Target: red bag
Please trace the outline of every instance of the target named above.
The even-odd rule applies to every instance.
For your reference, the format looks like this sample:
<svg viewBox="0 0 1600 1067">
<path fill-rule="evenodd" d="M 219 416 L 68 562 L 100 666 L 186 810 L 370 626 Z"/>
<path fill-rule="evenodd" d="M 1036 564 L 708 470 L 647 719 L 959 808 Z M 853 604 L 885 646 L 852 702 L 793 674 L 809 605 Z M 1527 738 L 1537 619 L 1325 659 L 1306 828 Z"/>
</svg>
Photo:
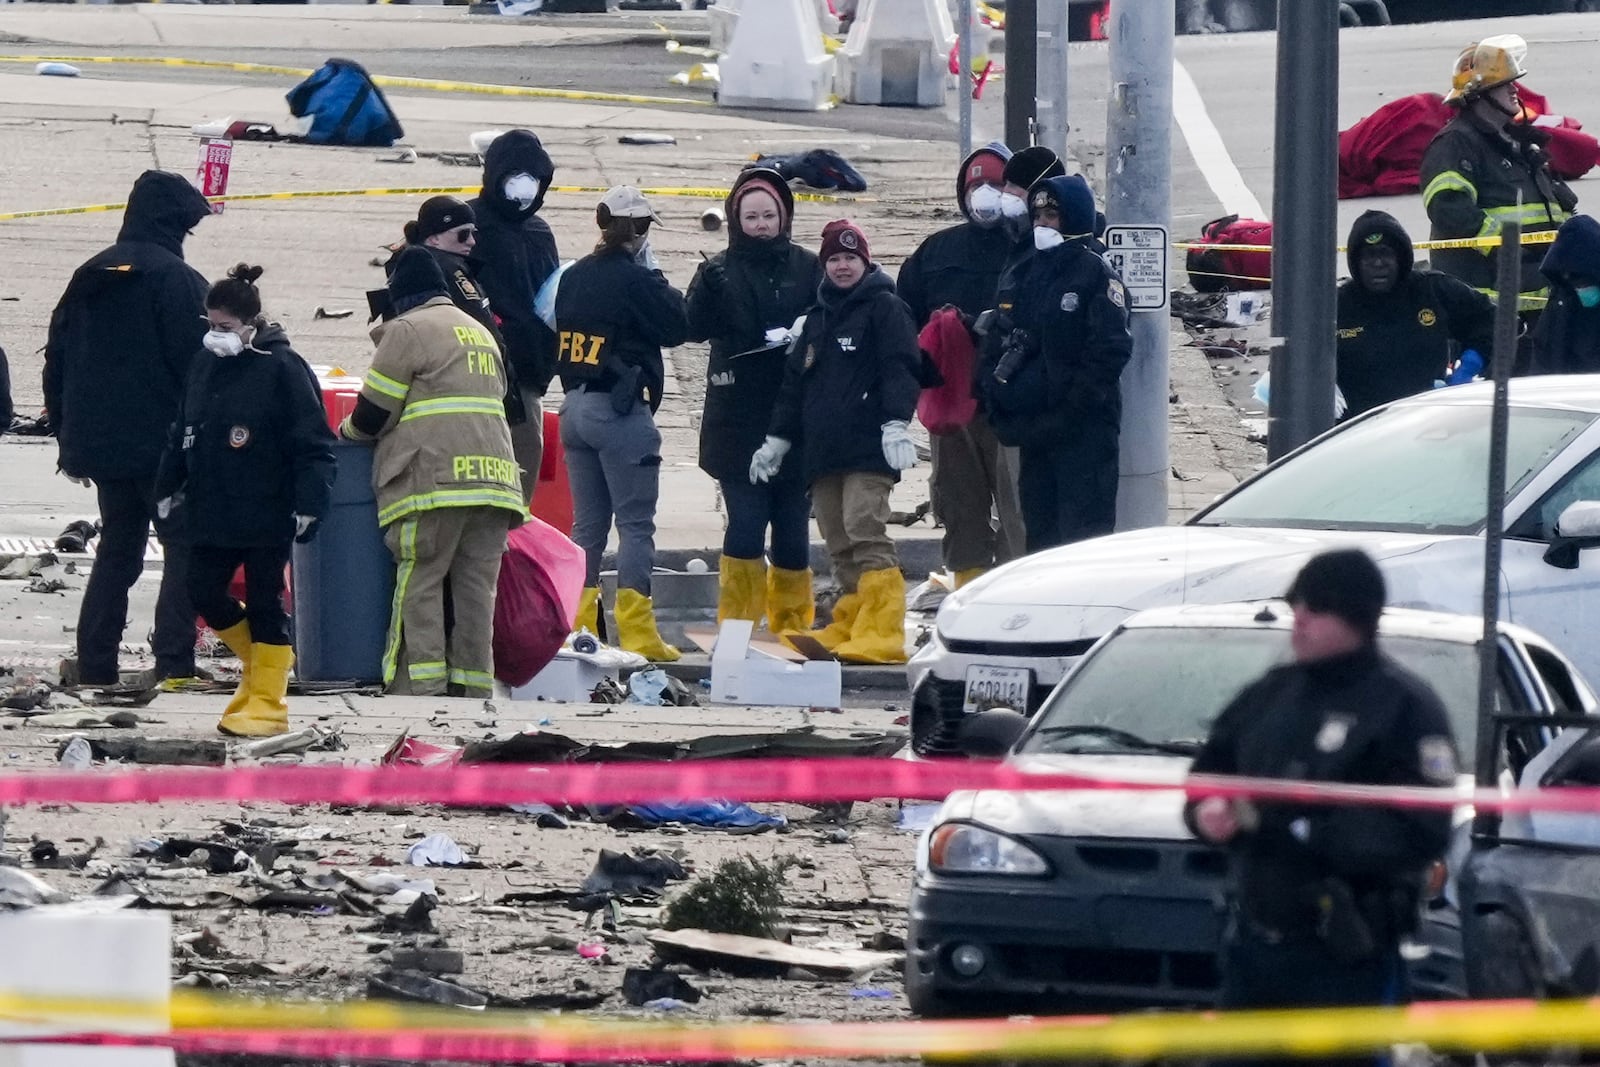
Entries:
<svg viewBox="0 0 1600 1067">
<path fill-rule="evenodd" d="M 1271 289 L 1271 252 L 1190 248 L 1185 262 L 1191 283 L 1198 292 L 1208 293 L 1229 290 L 1233 291 Z M 1240 218 L 1233 215 L 1207 222 L 1197 243 L 1201 245 L 1270 245 L 1272 241 L 1272 222 Z"/>
<path fill-rule="evenodd" d="M 526 684 L 555 657 L 573 627 L 585 576 L 585 557 L 582 549 L 560 532 L 533 516 L 510 532 L 498 579 L 493 634 L 494 673 L 499 680 L 514 687 Z"/>
<path fill-rule="evenodd" d="M 940 435 L 956 432 L 971 423 L 978 405 L 972 390 L 975 372 L 976 354 L 972 338 L 956 309 L 944 308 L 934 314 L 918 336 L 919 346 L 936 367 L 943 383 L 922 391 L 917 404 L 917 417 L 931 434 Z"/>
</svg>

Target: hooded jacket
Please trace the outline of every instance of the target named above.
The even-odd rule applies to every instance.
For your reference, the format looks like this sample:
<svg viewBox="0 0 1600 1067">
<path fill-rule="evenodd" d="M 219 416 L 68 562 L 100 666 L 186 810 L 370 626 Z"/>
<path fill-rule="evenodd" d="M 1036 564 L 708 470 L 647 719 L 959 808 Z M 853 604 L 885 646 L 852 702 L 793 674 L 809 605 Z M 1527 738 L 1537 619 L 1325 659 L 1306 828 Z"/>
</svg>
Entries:
<svg viewBox="0 0 1600 1067">
<path fill-rule="evenodd" d="M 0 436 L 8 431 L 15 414 L 8 361 L 3 348 L 0 348 Z"/>
<path fill-rule="evenodd" d="M 1536 374 L 1600 372 L 1600 307 L 1584 308 L 1575 292 L 1579 284 L 1600 285 L 1600 222 L 1587 215 L 1578 215 L 1563 223 L 1543 262 L 1541 271 L 1550 284 L 1550 300 L 1534 331 L 1531 371 Z"/>
<path fill-rule="evenodd" d="M 813 302 L 824 275 L 817 255 L 792 243 L 793 196 L 787 183 L 773 171 L 751 168 L 737 178 L 725 203 L 729 226 L 729 248 L 701 265 L 687 291 L 688 339 L 711 342 L 699 454 L 699 467 L 718 481 L 746 480 L 751 456 L 763 443 L 783 381 L 787 345 L 768 345 L 764 336 L 769 329 L 790 327 Z M 765 241 L 744 236 L 735 218 L 739 193 L 754 180 L 762 180 L 777 195 L 786 226 L 778 237 Z M 723 272 L 722 288 L 715 291 L 705 281 L 708 270 Z M 798 477 L 798 471 L 780 470 L 779 477 Z"/>
<path fill-rule="evenodd" d="M 919 328 L 927 323 L 936 309 L 951 304 L 971 318 L 992 307 L 1001 274 L 1014 243 L 999 220 L 987 226 L 974 221 L 967 206 L 965 177 L 974 159 L 984 153 L 1009 161 L 1011 154 L 1002 144 L 978 148 L 963 161 L 956 177 L 957 202 L 966 221 L 929 236 L 901 266 L 896 287 Z"/>
<path fill-rule="evenodd" d="M 289 544 L 295 534 L 295 515 L 325 518 L 334 476 L 333 434 L 328 426 L 320 390 L 311 371 L 278 323 L 261 323 L 244 353 L 223 359 L 203 350 L 195 356 L 179 418 L 173 425 L 155 489 L 157 500 L 184 491 L 181 510 L 189 541 L 199 546 L 266 547 Z"/>
<path fill-rule="evenodd" d="M 505 344 L 505 356 L 520 386 L 543 396 L 555 372 L 555 336 L 534 311 L 535 296 L 560 263 L 555 239 L 549 226 L 538 214 L 556 171 L 553 163 L 535 134 L 521 129 L 506 132 L 493 141 L 485 153 L 483 183 L 479 196 L 470 202 L 479 232 L 471 258 L 481 266 L 477 279 L 490 296 Z M 506 198 L 502 189 L 506 178 L 525 171 L 540 182 L 540 193 L 527 209 Z"/>
<path fill-rule="evenodd" d="M 1346 419 L 1384 403 L 1428 390 L 1448 373 L 1452 342 L 1464 350 L 1476 350 L 1487 359 L 1492 354 L 1494 309 L 1488 297 L 1453 276 L 1437 271 L 1415 269 L 1412 240 L 1397 220 L 1382 211 L 1367 211 L 1354 222 L 1348 241 L 1347 263 L 1352 277 L 1340 285 L 1337 297 L 1337 383 L 1347 402 Z M 1361 285 L 1359 267 L 1361 248 L 1387 244 L 1398 256 L 1398 277 L 1394 289 L 1384 294 L 1370 292 Z"/>
<path fill-rule="evenodd" d="M 844 291 L 825 280 L 819 288 L 817 304 L 807 313 L 804 328 L 789 358 L 770 433 L 793 443 L 808 485 L 830 474 L 864 472 L 897 475 L 883 456 L 881 427 L 888 421 L 910 421 L 920 392 L 918 377 L 920 358 L 916 330 L 905 304 L 895 295 L 894 284 L 881 266 L 873 264 L 858 285 Z"/>
<path fill-rule="evenodd" d="M 1061 216 L 1062 232 L 1076 237 L 1057 247 L 1035 252 L 1022 273 L 1010 317 L 1013 328 L 1025 333 L 1013 340 L 1031 353 L 1004 384 L 994 377 L 994 363 L 986 360 L 979 380 L 996 435 L 1004 444 L 1029 448 L 1091 442 L 1102 461 L 1108 451 L 1114 455 L 1121 422 L 1120 376 L 1132 353 L 1125 286 L 1094 247 L 1094 198 L 1077 195 L 1082 179 L 1059 177 L 1045 180 Z"/>
<path fill-rule="evenodd" d="M 154 478 L 182 397 L 191 362 L 206 331 L 204 303 L 207 279 L 183 261 L 183 241 L 188 232 L 211 213 L 210 205 L 186 178 L 169 172 L 146 171 L 133 184 L 118 241 L 78 268 L 52 314 L 45 351 L 44 392 L 51 430 L 59 441 L 59 465 L 66 474 L 98 480 Z"/>
</svg>

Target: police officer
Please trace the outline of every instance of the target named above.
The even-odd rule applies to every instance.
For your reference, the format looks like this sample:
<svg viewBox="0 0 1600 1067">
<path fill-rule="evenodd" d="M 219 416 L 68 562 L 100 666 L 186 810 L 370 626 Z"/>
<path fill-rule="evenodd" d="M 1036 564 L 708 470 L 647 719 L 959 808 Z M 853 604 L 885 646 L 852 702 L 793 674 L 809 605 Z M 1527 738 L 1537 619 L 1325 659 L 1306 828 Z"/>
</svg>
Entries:
<svg viewBox="0 0 1600 1067">
<path fill-rule="evenodd" d="M 1010 315 L 1011 327 L 999 359 L 987 367 L 981 382 L 996 434 L 1003 443 L 1020 447 L 1019 491 L 1029 553 L 1112 532 L 1115 524 L 1121 408 L 1120 375 L 1132 351 L 1125 287 L 1096 248 L 1094 196 L 1082 176 L 1048 178 L 1034 187 L 1031 198 L 1035 252 L 1023 272 Z"/>
<path fill-rule="evenodd" d="M 1423 202 L 1431 222 L 1430 238 L 1437 240 L 1496 237 L 1509 219 L 1520 219 L 1523 235 L 1557 230 L 1578 205 L 1575 193 L 1550 171 L 1546 132 L 1519 121 L 1522 109 L 1515 82 L 1525 76 L 1526 41 L 1511 34 L 1488 37 L 1462 51 L 1454 69 L 1452 89 L 1444 100 L 1459 111 L 1431 142 L 1420 167 Z M 1493 297 L 1497 267 L 1494 247 L 1435 250 L 1433 265 Z M 1523 246 L 1519 309 L 1530 326 L 1548 295 L 1539 269 L 1544 246 L 1530 243 Z M 1517 373 L 1526 372 L 1525 360 L 1519 357 Z"/>
<path fill-rule="evenodd" d="M 492 332 L 499 344 L 501 339 L 497 318 L 484 287 L 476 279 L 483 265 L 470 258 L 475 248 L 478 230 L 473 210 L 467 203 L 454 196 L 441 195 L 430 198 L 421 205 L 416 219 L 408 221 L 404 227 L 404 242 L 391 246 L 392 257 L 385 265 L 386 276 L 392 273 L 400 252 L 412 245 L 421 245 L 433 255 L 446 281 L 446 291 L 454 304 Z M 375 318 L 387 310 L 390 298 L 386 288 L 367 293 Z"/>
<path fill-rule="evenodd" d="M 1189 802 L 1185 818 L 1195 835 L 1231 852 L 1231 920 L 1223 949 L 1221 1007 L 1262 1008 L 1393 1003 L 1404 993 L 1399 943 L 1414 928 L 1425 869 L 1445 853 L 1451 830 L 1450 811 L 1256 802 L 1212 796 Z M 1445 710 L 1429 686 L 1377 650 L 1376 635 L 1387 592 L 1380 570 L 1364 552 L 1344 548 L 1315 557 L 1299 572 L 1286 596 L 1294 610 L 1292 641 L 1295 663 L 1273 669 L 1241 693 L 1218 717 L 1191 773 L 1390 786 L 1452 786 L 1458 761 Z"/>
<path fill-rule="evenodd" d="M 1438 271 L 1414 269 L 1412 240 L 1397 220 L 1382 211 L 1366 211 L 1354 222 L 1346 245 L 1351 278 L 1340 286 L 1337 299 L 1337 384 L 1347 403 L 1347 418 L 1387 402 L 1434 388 L 1436 381 L 1457 384 L 1468 381 L 1484 369 L 1485 354 L 1492 351 L 1494 307 L 1487 297 L 1454 277 Z M 1462 348 L 1457 365 L 1452 369 L 1452 342 Z"/>
<path fill-rule="evenodd" d="M 599 568 L 614 519 L 618 530 L 616 619 L 620 646 L 654 661 L 675 662 L 681 654 L 662 640 L 656 625 L 650 593 L 662 439 L 653 417 L 662 400 L 665 374 L 661 347 L 683 344 L 689 331 L 684 297 L 668 283 L 650 249 L 648 233 L 656 214 L 638 189 L 621 185 L 607 191 L 595 213 L 602 237 L 594 252 L 571 266 L 561 277 L 555 303 L 558 367 L 565 395 L 560 426 L 574 504 L 573 540 L 585 550 L 588 570 L 577 624 L 598 633 Z"/>
<path fill-rule="evenodd" d="M 376 440 L 372 478 L 386 543 L 398 565 L 395 605 L 383 660 L 384 686 L 393 693 L 487 697 L 493 693 L 492 632 L 496 586 L 508 532 L 527 516 L 504 408 L 505 378 L 501 356 L 490 333 L 451 302 L 438 264 L 425 248 L 413 246 L 401 251 L 389 280 L 393 318 L 372 330 L 377 347 L 354 411 L 341 423 L 340 435 L 351 440 Z M 446 642 L 446 613 L 454 620 Z"/>
</svg>

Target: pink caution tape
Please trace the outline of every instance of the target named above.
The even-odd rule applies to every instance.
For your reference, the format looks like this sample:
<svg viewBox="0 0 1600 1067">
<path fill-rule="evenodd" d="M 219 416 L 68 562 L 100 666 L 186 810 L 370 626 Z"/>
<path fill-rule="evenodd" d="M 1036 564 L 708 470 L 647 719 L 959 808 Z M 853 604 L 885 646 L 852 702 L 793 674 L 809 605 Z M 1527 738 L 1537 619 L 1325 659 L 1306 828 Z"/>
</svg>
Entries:
<svg viewBox="0 0 1600 1067">
<path fill-rule="evenodd" d="M 1482 810 L 1600 812 L 1600 788 L 1529 790 L 1502 795 L 1499 791 L 1341 785 L 1197 775 L 1181 785 L 1168 781 L 1025 772 L 1012 765 L 990 762 L 849 758 L 843 759 L 679 761 L 668 762 L 428 767 L 354 767 L 325 765 L 276 767 L 170 768 L 75 772 L 23 772 L 0 776 L 0 805 L 215 801 L 366 806 L 394 803 L 428 803 L 460 807 L 496 807 L 533 802 L 607 805 L 714 797 L 735 800 L 810 803 L 884 798 L 939 799 L 959 790 L 1053 790 L 1186 791 L 1192 797 L 1210 795 L 1319 804 L 1333 803 L 1436 810 L 1472 803 Z"/>
</svg>

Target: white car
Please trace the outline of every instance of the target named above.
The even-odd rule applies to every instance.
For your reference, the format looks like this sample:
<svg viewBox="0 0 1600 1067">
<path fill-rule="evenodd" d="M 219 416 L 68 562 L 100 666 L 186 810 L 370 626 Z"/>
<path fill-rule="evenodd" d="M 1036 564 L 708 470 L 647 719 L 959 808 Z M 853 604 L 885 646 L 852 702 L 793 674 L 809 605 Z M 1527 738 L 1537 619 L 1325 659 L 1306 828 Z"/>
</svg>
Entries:
<svg viewBox="0 0 1600 1067">
<path fill-rule="evenodd" d="M 1481 614 L 1491 385 L 1483 383 L 1429 392 L 1368 412 L 1271 465 L 1181 526 L 1128 531 L 1046 551 L 1008 564 L 947 597 L 938 612 L 933 635 L 909 662 L 913 744 L 921 755 L 947 750 L 954 725 L 973 710 L 1000 705 L 1030 714 L 1093 642 L 1137 610 L 1190 603 L 1221 603 L 1281 596 L 1306 559 L 1329 548 L 1357 546 L 1373 554 L 1387 578 L 1391 605 L 1470 614 Z M 1600 675 L 1600 551 L 1600 487 L 1600 376 L 1550 376 L 1512 381 L 1501 617 L 1550 638 L 1589 678 Z"/>
</svg>

